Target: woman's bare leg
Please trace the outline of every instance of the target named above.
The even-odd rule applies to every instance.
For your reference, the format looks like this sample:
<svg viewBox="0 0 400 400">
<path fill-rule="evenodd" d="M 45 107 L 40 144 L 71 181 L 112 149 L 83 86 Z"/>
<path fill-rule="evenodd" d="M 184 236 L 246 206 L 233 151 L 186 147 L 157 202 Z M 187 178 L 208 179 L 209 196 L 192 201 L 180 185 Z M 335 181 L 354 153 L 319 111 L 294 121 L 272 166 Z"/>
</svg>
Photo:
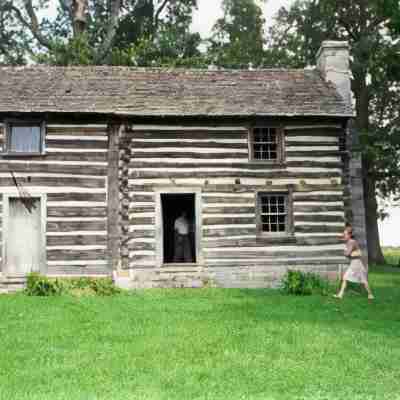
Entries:
<svg viewBox="0 0 400 400">
<path fill-rule="evenodd" d="M 368 294 L 368 298 L 371 299 L 375 298 L 374 297 L 370 288 L 368 282 L 364 282 L 364 284 L 363 284 Z"/>
<path fill-rule="evenodd" d="M 334 296 L 337 297 L 342 298 L 347 285 L 347 281 L 343 279 L 342 282 L 340 290 L 338 294 Z"/>
</svg>

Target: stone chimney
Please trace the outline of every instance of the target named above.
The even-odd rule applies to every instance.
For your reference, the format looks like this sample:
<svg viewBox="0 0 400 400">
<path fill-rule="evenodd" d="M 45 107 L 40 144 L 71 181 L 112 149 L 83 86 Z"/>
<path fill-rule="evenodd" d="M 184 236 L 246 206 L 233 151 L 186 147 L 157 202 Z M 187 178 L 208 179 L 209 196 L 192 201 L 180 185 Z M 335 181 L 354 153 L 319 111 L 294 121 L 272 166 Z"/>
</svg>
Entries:
<svg viewBox="0 0 400 400">
<path fill-rule="evenodd" d="M 349 106 L 351 106 L 351 98 L 352 100 L 351 91 L 350 75 L 349 58 L 349 45 L 347 41 L 323 41 L 316 57 L 317 61 L 317 67 L 326 81 L 331 81 L 336 87 L 340 94 Z"/>
<path fill-rule="evenodd" d="M 363 185 L 361 154 L 355 145 L 357 141 L 358 133 L 355 127 L 354 120 L 350 119 L 347 124 L 344 138 L 346 151 L 342 153 L 343 169 L 343 181 L 344 189 L 343 196 L 345 211 L 345 218 L 347 222 L 352 224 L 356 237 L 362 249 L 364 263 L 368 266 L 368 258 Z M 321 46 L 317 54 L 317 68 L 326 81 L 331 81 L 350 109 L 352 108 L 351 76 L 349 58 L 349 46 L 347 41 L 324 41 Z"/>
</svg>

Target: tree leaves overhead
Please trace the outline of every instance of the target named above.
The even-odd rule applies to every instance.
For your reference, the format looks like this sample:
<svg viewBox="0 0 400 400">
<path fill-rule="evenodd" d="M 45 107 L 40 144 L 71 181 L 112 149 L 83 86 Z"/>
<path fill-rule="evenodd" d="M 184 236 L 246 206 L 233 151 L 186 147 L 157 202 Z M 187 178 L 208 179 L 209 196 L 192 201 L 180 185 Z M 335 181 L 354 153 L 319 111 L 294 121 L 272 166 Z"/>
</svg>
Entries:
<svg viewBox="0 0 400 400">
<path fill-rule="evenodd" d="M 264 20 L 261 9 L 254 0 L 223 0 L 223 8 L 224 16 L 217 20 L 213 28 L 213 35 L 211 39 L 210 55 L 214 60 L 217 65 L 236 68 L 241 67 L 247 67 L 250 63 L 255 66 L 261 66 L 264 56 Z"/>
<path fill-rule="evenodd" d="M 143 42 L 151 44 L 152 51 L 164 51 L 165 42 L 169 42 L 169 51 L 174 48 L 170 41 L 180 42 L 179 51 L 175 48 L 174 56 L 186 57 L 187 54 L 194 55 L 200 40 L 199 34 L 190 34 L 189 29 L 193 7 L 196 7 L 196 0 L 58 0 L 58 8 L 56 17 L 52 19 L 41 17 L 50 4 L 49 0 L 0 0 L 0 63 L 21 63 L 31 61 L 60 65 L 83 64 L 113 64 L 119 60 L 129 64 L 137 64 L 137 61 L 129 58 L 137 53 L 136 45 L 143 49 Z M 156 58 L 161 59 L 162 55 L 158 54 Z"/>
</svg>

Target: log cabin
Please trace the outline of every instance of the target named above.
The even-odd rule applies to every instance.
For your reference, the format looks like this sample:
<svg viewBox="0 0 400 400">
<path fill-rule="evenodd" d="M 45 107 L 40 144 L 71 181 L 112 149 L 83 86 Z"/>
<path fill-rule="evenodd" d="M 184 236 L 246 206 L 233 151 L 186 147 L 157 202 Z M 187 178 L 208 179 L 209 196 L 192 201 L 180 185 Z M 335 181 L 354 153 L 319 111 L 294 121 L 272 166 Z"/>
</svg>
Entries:
<svg viewBox="0 0 400 400">
<path fill-rule="evenodd" d="M 1 240 L 0 289 L 5 290 L 21 283 L 29 272 L 36 271 L 49 276 L 113 276 L 118 285 L 129 288 L 166 287 L 198 287 L 210 284 L 223 287 L 275 287 L 287 269 L 302 269 L 335 278 L 345 262 L 342 242 L 337 238 L 346 221 L 353 223 L 362 246 L 366 245 L 360 157 L 351 148 L 353 135 L 348 46 L 346 42 L 324 42 L 317 56 L 317 66 L 313 69 L 207 70 L 173 69 L 149 69 L 101 66 L 85 67 L 56 67 L 44 66 L 0 67 L 0 164 Z M 176 262 L 176 218 L 186 213 L 191 258 Z"/>
</svg>

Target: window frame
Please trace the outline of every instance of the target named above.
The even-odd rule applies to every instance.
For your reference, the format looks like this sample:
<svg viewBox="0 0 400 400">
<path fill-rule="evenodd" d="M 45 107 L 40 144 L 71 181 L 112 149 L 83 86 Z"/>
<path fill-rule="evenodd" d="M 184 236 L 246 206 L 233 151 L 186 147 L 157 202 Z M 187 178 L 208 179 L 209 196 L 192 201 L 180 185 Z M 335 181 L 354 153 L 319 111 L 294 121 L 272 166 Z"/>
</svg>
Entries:
<svg viewBox="0 0 400 400">
<path fill-rule="evenodd" d="M 258 191 L 256 194 L 256 227 L 257 235 L 263 237 L 294 237 L 293 208 L 293 191 L 291 187 L 287 190 L 271 191 L 266 190 Z M 287 219 L 285 226 L 285 231 L 277 232 L 271 232 L 263 231 L 262 226 L 262 206 L 261 197 L 264 196 L 285 196 L 285 202 L 287 209 L 286 211 Z"/>
<path fill-rule="evenodd" d="M 275 165 L 278 164 L 283 164 L 285 160 L 285 151 L 284 128 L 282 125 L 267 124 L 265 125 L 254 125 L 249 128 L 248 142 L 249 156 L 249 161 L 255 163 Z M 254 130 L 258 128 L 272 128 L 276 129 L 277 139 L 277 158 L 272 160 L 262 159 L 256 159 L 254 155 Z"/>
<path fill-rule="evenodd" d="M 5 137 L 4 144 L 3 155 L 7 156 L 18 157 L 25 157 L 30 156 L 34 157 L 37 156 L 41 156 L 45 154 L 45 147 L 46 125 L 46 121 L 42 119 L 7 119 L 4 121 L 5 127 Z M 31 152 L 19 152 L 10 150 L 12 129 L 13 126 L 29 127 L 30 126 L 38 126 L 40 130 L 40 136 L 39 151 Z"/>
</svg>

